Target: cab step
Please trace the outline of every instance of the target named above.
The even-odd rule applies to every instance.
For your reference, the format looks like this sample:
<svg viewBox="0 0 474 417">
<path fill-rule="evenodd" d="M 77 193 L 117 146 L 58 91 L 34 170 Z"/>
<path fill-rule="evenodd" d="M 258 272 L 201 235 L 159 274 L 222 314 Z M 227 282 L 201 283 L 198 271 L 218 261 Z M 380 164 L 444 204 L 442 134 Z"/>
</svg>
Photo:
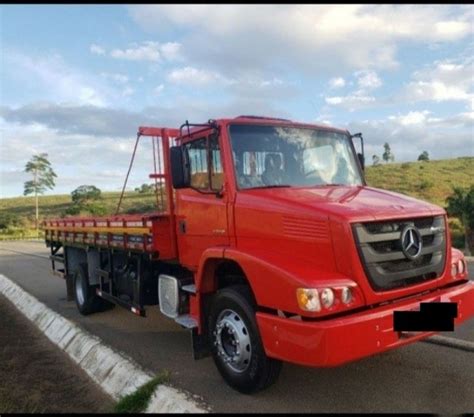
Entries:
<svg viewBox="0 0 474 417">
<path fill-rule="evenodd" d="M 182 291 L 192 294 L 196 294 L 196 288 L 195 284 L 190 284 L 186 285 L 183 285 L 181 288 Z"/>
<path fill-rule="evenodd" d="M 180 324 L 182 326 L 189 329 L 197 328 L 198 324 L 197 320 L 187 313 L 186 315 L 182 315 L 175 318 L 176 323 Z"/>
</svg>

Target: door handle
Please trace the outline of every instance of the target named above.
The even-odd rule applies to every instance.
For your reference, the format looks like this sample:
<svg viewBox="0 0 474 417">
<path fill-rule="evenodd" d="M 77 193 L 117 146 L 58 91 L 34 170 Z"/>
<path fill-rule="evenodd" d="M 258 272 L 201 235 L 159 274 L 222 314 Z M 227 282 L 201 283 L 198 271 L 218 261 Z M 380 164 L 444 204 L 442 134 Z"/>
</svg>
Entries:
<svg viewBox="0 0 474 417">
<path fill-rule="evenodd" d="M 186 232 L 186 220 L 180 220 L 178 223 L 179 232 L 182 234 L 185 234 Z"/>
</svg>

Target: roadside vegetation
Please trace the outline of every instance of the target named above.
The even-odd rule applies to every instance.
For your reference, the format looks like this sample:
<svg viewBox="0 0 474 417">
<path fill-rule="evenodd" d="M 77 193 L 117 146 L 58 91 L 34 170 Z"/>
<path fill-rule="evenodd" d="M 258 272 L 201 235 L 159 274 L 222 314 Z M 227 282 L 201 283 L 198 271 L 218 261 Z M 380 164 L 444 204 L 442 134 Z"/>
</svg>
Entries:
<svg viewBox="0 0 474 417">
<path fill-rule="evenodd" d="M 371 186 L 397 192 L 434 203 L 448 209 L 448 197 L 463 193 L 467 193 L 470 187 L 474 185 L 474 157 L 467 157 L 445 160 L 430 160 L 427 152 L 420 155 L 419 162 L 392 163 L 393 155 L 389 147 L 384 147 L 383 163 L 379 162 L 365 168 L 367 183 Z M 91 185 L 80 186 L 70 194 L 46 196 L 39 196 L 40 219 L 73 215 L 94 216 L 114 214 L 120 197 L 120 192 L 104 192 Z M 23 238 L 36 238 L 35 226 L 35 197 L 17 197 L 13 198 L 0 199 L 0 239 Z M 122 202 L 120 213 L 144 213 L 156 211 L 157 203 L 153 185 L 143 184 L 132 191 L 126 192 Z M 472 246 L 474 242 L 472 237 L 473 229 L 458 211 L 451 209 L 449 211 L 453 245 L 466 251 L 466 240 Z M 465 210 L 474 212 L 474 208 L 467 206 Z M 462 204 L 470 204 L 468 199 Z"/>
<path fill-rule="evenodd" d="M 165 371 L 155 376 L 152 380 L 151 380 L 143 385 L 134 392 L 122 398 L 116 405 L 114 409 L 114 413 L 140 413 L 145 411 L 155 390 L 158 385 L 168 382 L 170 377 L 169 372 Z"/>
</svg>

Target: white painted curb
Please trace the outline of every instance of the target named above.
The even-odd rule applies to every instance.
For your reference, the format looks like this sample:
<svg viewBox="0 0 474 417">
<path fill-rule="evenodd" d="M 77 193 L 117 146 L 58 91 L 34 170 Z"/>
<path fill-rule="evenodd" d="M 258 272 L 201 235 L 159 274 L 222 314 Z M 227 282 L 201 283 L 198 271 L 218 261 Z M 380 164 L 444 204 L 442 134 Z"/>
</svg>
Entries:
<svg viewBox="0 0 474 417">
<path fill-rule="evenodd" d="M 124 396 L 132 393 L 142 385 L 153 378 L 153 374 L 140 367 L 135 361 L 124 354 L 115 351 L 104 343 L 97 337 L 92 335 L 54 311 L 49 308 L 4 275 L 0 274 L 0 292 L 5 296 L 54 343 L 63 350 L 107 393 L 117 400 Z M 209 411 L 184 393 L 172 387 L 164 385 L 159 385 L 153 395 L 145 412 L 150 413 L 204 413 Z"/>
</svg>

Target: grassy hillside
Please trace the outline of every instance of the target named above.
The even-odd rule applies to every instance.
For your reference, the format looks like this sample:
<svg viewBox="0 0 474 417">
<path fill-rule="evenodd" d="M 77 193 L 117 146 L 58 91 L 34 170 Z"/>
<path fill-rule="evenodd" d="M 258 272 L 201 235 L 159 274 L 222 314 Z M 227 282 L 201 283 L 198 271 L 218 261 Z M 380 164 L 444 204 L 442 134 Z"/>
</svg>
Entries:
<svg viewBox="0 0 474 417">
<path fill-rule="evenodd" d="M 464 157 L 455 159 L 421 162 L 395 163 L 366 167 L 366 177 L 367 183 L 371 186 L 398 192 L 431 202 L 440 206 L 445 207 L 446 203 L 446 199 L 452 192 L 453 186 L 467 188 L 474 183 L 474 157 Z"/>
<path fill-rule="evenodd" d="M 72 204 L 71 196 L 68 194 L 64 195 L 39 196 L 40 216 L 42 218 L 61 217 L 64 213 Z M 15 213 L 19 216 L 30 220 L 34 219 L 35 209 L 35 201 L 34 197 L 16 197 L 10 198 L 0 199 L 0 215 L 5 212 Z M 149 206 L 156 201 L 154 194 L 149 194 L 145 195 L 134 192 L 127 192 L 124 197 L 121 211 L 122 213 L 133 209 L 143 207 L 145 211 L 149 211 Z M 109 214 L 114 214 L 120 197 L 120 192 L 103 192 L 100 202 L 106 207 Z"/>
<path fill-rule="evenodd" d="M 34 197 L 16 197 L 14 198 L 0 199 L 0 240 L 15 238 L 31 238 L 37 236 L 34 229 L 35 201 Z M 39 201 L 39 205 L 40 219 L 64 217 L 67 209 L 73 206 L 72 200 L 70 195 L 54 195 L 50 196 L 40 196 Z M 156 210 L 156 199 L 154 194 L 140 194 L 136 192 L 127 192 L 123 199 L 120 212 L 125 213 L 139 212 L 144 213 Z M 101 199 L 93 204 L 104 207 L 106 214 L 114 214 L 120 197 L 120 192 L 103 192 Z M 79 213 L 87 216 L 91 215 L 88 211 Z M 8 227 L 1 227 L 6 223 Z"/>
<path fill-rule="evenodd" d="M 445 207 L 447 198 L 452 192 L 453 185 L 467 188 L 474 183 L 474 158 L 465 157 L 456 159 L 422 162 L 399 163 L 385 164 L 377 166 L 367 166 L 366 171 L 367 183 L 371 186 L 398 192 L 418 198 Z M 13 215 L 20 219 L 20 224 L 7 230 L 0 230 L 0 240 L 5 235 L 18 235 L 19 232 L 23 233 L 34 225 L 34 197 L 17 197 L 15 198 L 0 199 L 0 218 L 4 216 Z M 70 195 L 40 196 L 40 218 L 61 217 L 72 204 Z M 148 212 L 153 210 L 155 199 L 153 194 L 140 194 L 136 192 L 127 192 L 124 198 L 121 212 Z M 116 192 L 103 192 L 100 204 L 104 206 L 109 214 L 114 214 L 120 194 Z M 462 234 L 459 222 L 453 218 L 450 222 L 456 246 L 462 246 Z M 25 236 L 32 235 L 30 231 Z"/>
</svg>

